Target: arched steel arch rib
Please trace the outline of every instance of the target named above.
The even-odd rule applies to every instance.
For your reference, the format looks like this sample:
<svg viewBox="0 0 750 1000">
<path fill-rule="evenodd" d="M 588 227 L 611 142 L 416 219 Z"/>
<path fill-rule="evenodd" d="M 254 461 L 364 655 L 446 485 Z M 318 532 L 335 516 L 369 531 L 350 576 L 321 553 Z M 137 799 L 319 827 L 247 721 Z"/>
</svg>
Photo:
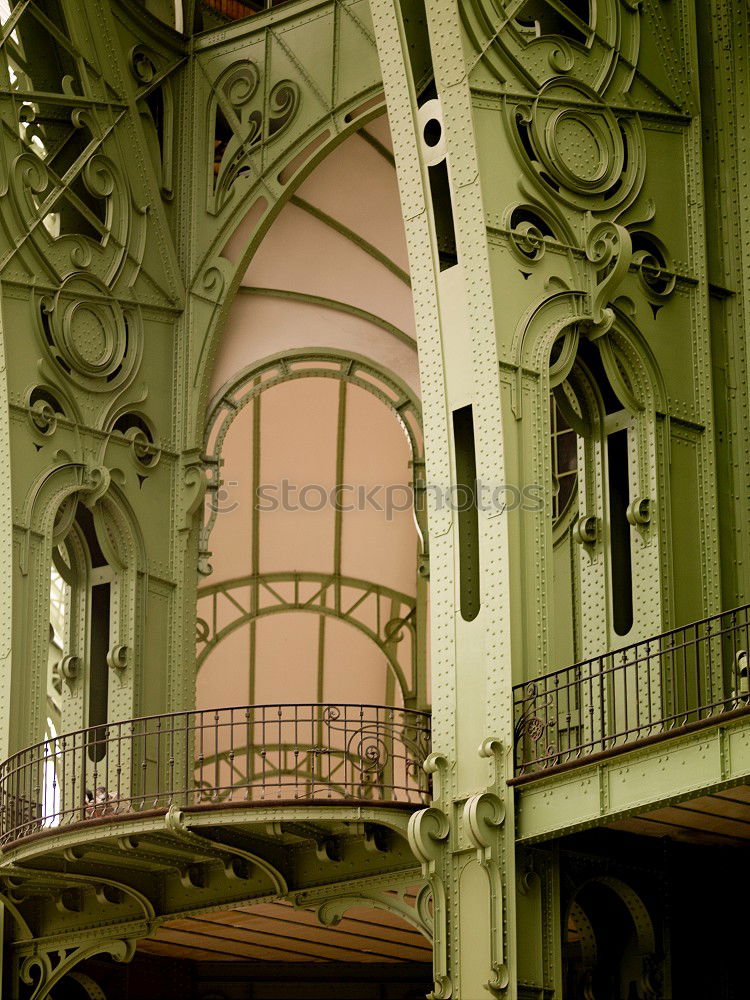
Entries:
<svg viewBox="0 0 750 1000">
<path fill-rule="evenodd" d="M 402 343 L 416 351 L 417 345 L 414 338 L 401 329 L 380 316 L 346 302 L 322 296 L 280 288 L 261 287 L 241 285 L 237 294 L 283 300 L 310 305 L 326 309 L 356 318 L 372 324 L 398 340 Z"/>
<path fill-rule="evenodd" d="M 423 455 L 421 432 L 422 422 L 421 404 L 415 394 L 401 378 L 370 359 L 358 354 L 331 348 L 321 347 L 288 350 L 260 359 L 236 375 L 220 389 L 210 404 L 205 429 L 206 457 L 209 462 L 218 458 L 228 428 L 239 410 L 268 388 L 296 378 L 319 377 L 347 381 L 372 394 L 393 412 L 402 424 L 408 439 L 413 463 L 420 461 Z"/>
<path fill-rule="evenodd" d="M 316 349 L 302 348 L 282 352 L 259 360 L 236 375 L 219 390 L 210 405 L 205 432 L 204 459 L 208 466 L 208 491 L 217 491 L 220 485 L 218 475 L 223 445 L 227 433 L 238 412 L 249 404 L 267 389 L 293 379 L 315 377 L 338 380 L 358 387 L 374 396 L 391 411 L 400 424 L 409 442 L 415 504 L 414 511 L 423 557 L 429 554 L 428 528 L 425 505 L 418 501 L 417 492 L 421 482 L 424 463 L 424 449 L 422 431 L 422 412 L 419 399 L 404 381 L 386 368 L 358 354 L 321 347 Z M 201 531 L 201 548 L 204 553 L 208 551 L 208 541 L 219 510 L 213 504 Z"/>
<path fill-rule="evenodd" d="M 219 92 L 229 67 L 253 61 L 265 89 L 273 95 L 279 87 L 288 87 L 289 115 L 272 133 L 244 134 L 240 122 L 233 122 L 233 148 L 242 161 L 225 199 L 199 190 L 194 178 L 189 179 L 197 200 L 205 202 L 205 229 L 196 239 L 190 266 L 190 301 L 185 319 L 193 335 L 190 379 L 196 397 L 192 412 L 194 439 L 199 440 L 214 355 L 228 308 L 248 264 L 274 218 L 295 193 L 302 181 L 339 143 L 383 112 L 385 106 L 380 67 L 368 1 L 343 4 L 338 0 L 311 0 L 283 7 L 194 38 L 197 74 L 195 99 L 199 104 L 205 99 L 211 108 L 227 102 Z M 194 163 L 205 160 L 209 143 L 214 140 L 212 121 L 189 142 L 192 172 Z M 316 70 L 314 76 L 305 65 L 310 56 L 308 19 L 314 12 L 317 30 L 323 31 L 327 23 L 326 47 L 316 46 Z M 337 58 L 344 45 L 350 50 L 355 39 L 359 58 L 343 62 Z M 223 184 L 228 172 L 223 160 L 220 169 Z M 327 60 L 331 71 L 321 72 Z"/>
<path fill-rule="evenodd" d="M 226 637 L 244 624 L 272 614 L 295 612 L 309 612 L 336 618 L 357 628 L 381 649 L 400 687 L 404 699 L 411 697 L 415 676 L 415 643 L 411 644 L 411 679 L 407 678 L 396 654 L 396 646 L 404 628 L 413 630 L 416 611 L 416 598 L 369 581 L 332 574 L 290 571 L 246 576 L 200 588 L 197 599 L 210 597 L 212 601 L 211 621 L 198 619 L 198 640 L 197 670 L 201 667 L 212 650 Z M 222 627 L 218 627 L 218 607 L 235 608 L 236 617 Z M 237 596 L 242 590 L 250 599 L 248 607 Z M 368 611 L 374 617 L 375 629 L 368 622 Z"/>
</svg>

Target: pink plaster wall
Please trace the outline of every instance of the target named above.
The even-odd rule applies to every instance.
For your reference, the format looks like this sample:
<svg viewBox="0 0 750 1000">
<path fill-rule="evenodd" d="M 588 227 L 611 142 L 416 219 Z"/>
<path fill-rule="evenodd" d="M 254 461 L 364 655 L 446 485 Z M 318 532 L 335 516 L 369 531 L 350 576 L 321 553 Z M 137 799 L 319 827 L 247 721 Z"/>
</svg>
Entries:
<svg viewBox="0 0 750 1000">
<path fill-rule="evenodd" d="M 255 628 L 255 671 L 251 669 L 249 624 L 241 627 L 212 651 L 198 674 L 198 706 L 327 700 L 383 703 L 387 693 L 385 658 L 376 645 L 350 625 L 325 617 L 324 676 L 318 676 L 320 621 L 316 613 L 287 612 L 258 619 Z M 343 302 L 376 315 L 414 338 L 411 289 L 382 264 L 334 230 L 292 204 L 283 209 L 258 250 L 242 282 L 246 286 L 302 292 Z M 210 541 L 213 571 L 208 584 L 257 572 L 296 571 L 333 572 L 335 511 L 328 503 L 320 511 L 279 509 L 258 513 L 258 565 L 253 564 L 253 409 L 250 405 L 238 414 L 227 434 L 223 448 L 224 512 L 219 514 Z M 418 394 L 417 351 L 368 319 L 345 315 L 322 306 L 240 293 L 234 302 L 214 367 L 212 395 L 259 359 L 298 347 L 332 348 L 363 355 L 395 373 Z M 336 481 L 336 438 L 340 389 L 338 380 L 305 377 L 268 389 L 260 397 L 260 482 L 274 488 L 277 500 L 284 478 L 297 487 L 312 483 L 330 491 Z M 394 167 L 357 134 L 338 147 L 300 187 L 299 196 L 340 221 L 406 269 L 407 257 Z M 411 594 L 415 593 L 417 537 L 410 509 L 387 513 L 370 508 L 342 514 L 341 572 Z M 410 479 L 409 450 L 404 431 L 390 409 L 367 391 L 348 386 L 343 482 L 367 488 L 401 486 L 400 501 Z M 384 118 L 367 126 L 385 144 L 390 143 Z M 409 640 L 400 644 L 408 672 Z M 199 615 L 208 615 L 209 601 L 199 601 Z M 221 612 L 228 621 L 235 612 L 228 604 Z"/>
</svg>

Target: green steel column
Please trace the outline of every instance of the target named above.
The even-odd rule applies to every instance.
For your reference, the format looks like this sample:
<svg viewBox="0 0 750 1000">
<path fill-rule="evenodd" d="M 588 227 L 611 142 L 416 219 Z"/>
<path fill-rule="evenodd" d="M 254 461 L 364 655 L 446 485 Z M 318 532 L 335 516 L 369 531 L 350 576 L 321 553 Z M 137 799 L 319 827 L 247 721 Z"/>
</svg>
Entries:
<svg viewBox="0 0 750 1000">
<path fill-rule="evenodd" d="M 435 960 L 436 996 L 479 997 L 485 988 L 515 996 L 519 986 L 512 801 L 505 787 L 513 752 L 512 685 L 555 667 L 555 631 L 577 625 L 582 653 L 591 656 L 716 610 L 719 595 L 710 357 L 693 22 L 690 5 L 608 0 L 583 12 L 566 3 L 508 4 L 501 10 L 490 0 L 371 0 L 396 157 L 409 252 L 420 351 L 431 541 L 431 603 L 435 804 L 412 822 L 412 844 L 433 887 L 436 913 Z M 579 521 L 567 540 L 577 589 L 568 608 L 557 609 L 551 511 L 550 391 L 573 377 L 575 365 L 596 390 L 581 389 Z M 625 541 L 630 567 L 626 577 L 615 564 L 607 440 L 615 426 L 627 428 L 627 448 L 621 461 L 628 501 Z M 592 727 L 609 706 L 602 702 L 546 705 L 530 738 L 554 751 L 570 726 Z M 483 484 L 476 524 L 430 492 L 470 475 Z M 420 93 L 412 56 L 421 45 L 430 47 L 435 86 Z M 639 706 L 690 694 L 648 682 L 637 691 Z M 544 502 L 503 508 L 526 487 L 536 490 Z M 632 622 L 614 607 L 632 599 Z M 436 170 L 444 170 L 449 186 L 439 185 Z M 445 253 L 454 232 L 453 260 Z M 714 663 L 711 683 L 722 683 Z"/>
<path fill-rule="evenodd" d="M 2 309 L 0 304 L 0 464 L 5 471 L 0 492 L 0 559 L 6 568 L 13 564 L 13 534 L 10 478 L 8 472 L 10 465 L 10 425 L 8 405 L 7 376 L 5 353 L 5 335 Z M 6 570 L 0 577 L 0 666 L 0 758 L 4 759 L 8 756 L 11 704 L 10 694 L 11 684 L 11 648 L 13 605 L 12 575 Z"/>
<path fill-rule="evenodd" d="M 703 121 L 703 146 L 706 194 L 705 217 L 708 257 L 709 299 L 714 377 L 716 386 L 715 411 L 718 432 L 716 448 L 719 486 L 719 512 L 722 555 L 721 566 L 723 607 L 734 607 L 747 601 L 750 590 L 750 466 L 744 459 L 750 443 L 750 399 L 746 375 L 749 352 L 750 270 L 747 265 L 750 230 L 750 190 L 746 171 L 750 142 L 746 111 L 750 101 L 750 13 L 746 5 L 737 5 L 728 0 L 707 4 L 696 0 L 695 9 L 698 30 L 696 50 Z"/>
<path fill-rule="evenodd" d="M 503 483 L 503 453 L 491 289 L 481 226 L 481 203 L 467 90 L 459 84 L 453 96 L 466 116 L 461 142 L 462 188 L 455 208 L 462 225 L 461 265 L 441 271 L 433 213 L 429 200 L 429 161 L 434 157 L 422 136 L 417 101 L 409 66 L 406 30 L 398 5 L 390 0 L 373 0 L 372 5 L 396 158 L 406 228 L 419 341 L 427 460 L 426 475 L 431 544 L 431 603 L 434 752 L 428 765 L 434 774 L 434 805 L 413 817 L 409 837 L 432 889 L 435 915 L 434 965 L 435 997 L 479 998 L 487 992 L 515 996 L 513 810 L 505 784 L 505 768 L 512 742 L 509 608 L 506 522 L 500 510 L 478 510 L 479 550 L 460 552 L 474 543 L 448 493 L 472 455 L 454 453 L 454 423 L 459 453 L 475 448 L 476 475 L 486 483 Z M 433 59 L 460 77 L 461 45 L 453 10 L 438 52 L 433 46 Z M 480 558 L 480 595 L 466 582 L 461 587 L 462 562 Z M 469 430 L 466 406 L 473 407 Z"/>
</svg>

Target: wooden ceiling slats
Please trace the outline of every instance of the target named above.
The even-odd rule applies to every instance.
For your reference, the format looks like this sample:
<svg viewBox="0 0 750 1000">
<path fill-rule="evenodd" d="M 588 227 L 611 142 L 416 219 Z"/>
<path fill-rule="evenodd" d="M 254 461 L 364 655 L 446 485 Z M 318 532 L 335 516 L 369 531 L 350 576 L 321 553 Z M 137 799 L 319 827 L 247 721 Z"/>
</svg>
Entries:
<svg viewBox="0 0 750 1000">
<path fill-rule="evenodd" d="M 721 836 L 698 830 L 690 830 L 682 826 L 656 820 L 652 818 L 640 817 L 633 817 L 610 824 L 610 828 L 652 837 L 668 837 L 677 841 L 708 846 L 746 846 L 746 842 L 734 838 Z"/>
<path fill-rule="evenodd" d="M 335 932 L 344 932 L 360 937 L 369 937 L 411 947 L 431 950 L 427 941 L 417 930 L 408 926 L 396 916 L 383 911 L 377 912 L 377 916 L 370 910 L 361 910 L 370 914 L 372 919 L 362 918 L 350 910 L 336 927 Z M 255 921 L 261 918 L 293 925 L 321 929 L 315 912 L 307 910 L 297 910 L 278 904 L 265 904 L 250 908 L 238 908 L 229 912 L 233 914 L 230 922 L 236 925 L 245 924 L 248 916 Z M 221 923 L 227 921 L 227 913 L 207 914 L 205 918 Z"/>
<path fill-rule="evenodd" d="M 249 960 L 299 962 L 401 963 L 406 962 L 430 963 L 432 947 L 424 937 L 395 914 L 380 910 L 361 908 L 354 914 L 348 913 L 336 927 L 326 927 L 319 923 L 313 910 L 296 909 L 287 902 L 277 901 L 169 921 L 139 947 L 145 952 L 191 958 L 198 961 L 217 960 Z"/>
<path fill-rule="evenodd" d="M 334 944 L 329 943 L 331 936 L 335 937 L 340 932 L 320 927 L 320 932 L 303 939 L 297 935 L 283 933 L 280 928 L 274 927 L 270 930 L 261 930 L 254 926 L 239 927 L 196 920 L 183 921 L 172 921 L 162 929 L 194 935 L 198 938 L 221 942 L 223 947 L 227 947 L 227 942 L 236 942 L 240 946 L 255 946 L 297 955 L 306 960 L 321 957 L 344 961 L 399 961 L 412 956 L 403 955 L 404 948 L 396 946 L 384 948 L 373 941 L 370 947 L 366 947 L 342 934 Z"/>
<path fill-rule="evenodd" d="M 211 952 L 215 955 L 228 955 L 246 959 L 282 961 L 314 961 L 321 960 L 326 956 L 310 955 L 302 955 L 297 951 L 267 944 L 260 944 L 248 941 L 234 941 L 205 934 L 198 934 L 164 925 L 156 932 L 155 940 L 173 943 L 183 948 L 192 944 L 195 949 Z"/>
</svg>

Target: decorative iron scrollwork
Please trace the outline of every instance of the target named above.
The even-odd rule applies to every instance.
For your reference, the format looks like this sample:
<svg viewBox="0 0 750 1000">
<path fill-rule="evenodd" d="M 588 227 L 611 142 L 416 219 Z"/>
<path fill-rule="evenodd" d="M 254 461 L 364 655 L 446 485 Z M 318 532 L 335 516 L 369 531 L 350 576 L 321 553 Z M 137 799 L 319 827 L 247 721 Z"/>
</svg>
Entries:
<svg viewBox="0 0 750 1000">
<path fill-rule="evenodd" d="M 645 160 L 643 132 L 637 116 L 614 113 L 591 88 L 577 81 L 554 79 L 545 85 L 531 106 L 517 106 L 514 117 L 520 152 L 548 191 L 573 208 L 581 210 L 603 211 L 628 206 L 640 190 L 643 181 Z"/>
<path fill-rule="evenodd" d="M 553 699 L 549 697 L 540 697 L 537 684 L 530 681 L 525 687 L 521 713 L 516 722 L 514 740 L 518 760 L 519 747 L 522 751 L 521 760 L 528 757 L 543 758 L 546 766 L 552 766 L 557 760 L 555 742 L 549 742 L 544 747 L 544 751 L 540 752 L 535 748 L 547 738 L 552 737 L 556 721 L 548 716 L 553 706 Z M 525 748 L 534 745 L 534 753 L 527 753 Z"/>
<path fill-rule="evenodd" d="M 138 368 L 142 351 L 142 339 L 138 312 L 121 306 L 104 283 L 90 274 L 74 273 L 67 278 L 54 296 L 45 297 L 39 301 L 39 328 L 41 342 L 56 364 L 73 381 L 92 392 L 110 392 L 128 382 Z"/>
<path fill-rule="evenodd" d="M 546 240 L 558 240 L 548 213 L 542 207 L 523 204 L 513 207 L 507 216 L 507 226 L 513 251 L 523 264 L 538 263 L 546 253 Z"/>
<path fill-rule="evenodd" d="M 296 83 L 287 79 L 277 81 L 271 88 L 265 105 L 259 94 L 261 74 L 257 65 L 249 60 L 243 60 L 228 69 L 215 83 L 212 111 L 212 148 L 210 152 L 210 176 L 209 209 L 216 214 L 225 206 L 231 196 L 233 186 L 238 178 L 250 171 L 250 155 L 259 147 L 282 132 L 294 117 L 299 106 L 300 90 Z"/>
<path fill-rule="evenodd" d="M 113 430 L 127 438 L 130 443 L 132 457 L 140 472 L 151 471 L 159 461 L 161 450 L 151 423 L 144 414 L 131 411 L 120 416 L 114 423 Z"/>
<path fill-rule="evenodd" d="M 631 233 L 633 248 L 633 262 L 637 267 L 642 291 L 651 304 L 655 316 L 660 307 L 664 305 L 672 295 L 676 287 L 676 279 L 669 253 L 665 245 L 652 233 L 636 230 Z"/>
</svg>

